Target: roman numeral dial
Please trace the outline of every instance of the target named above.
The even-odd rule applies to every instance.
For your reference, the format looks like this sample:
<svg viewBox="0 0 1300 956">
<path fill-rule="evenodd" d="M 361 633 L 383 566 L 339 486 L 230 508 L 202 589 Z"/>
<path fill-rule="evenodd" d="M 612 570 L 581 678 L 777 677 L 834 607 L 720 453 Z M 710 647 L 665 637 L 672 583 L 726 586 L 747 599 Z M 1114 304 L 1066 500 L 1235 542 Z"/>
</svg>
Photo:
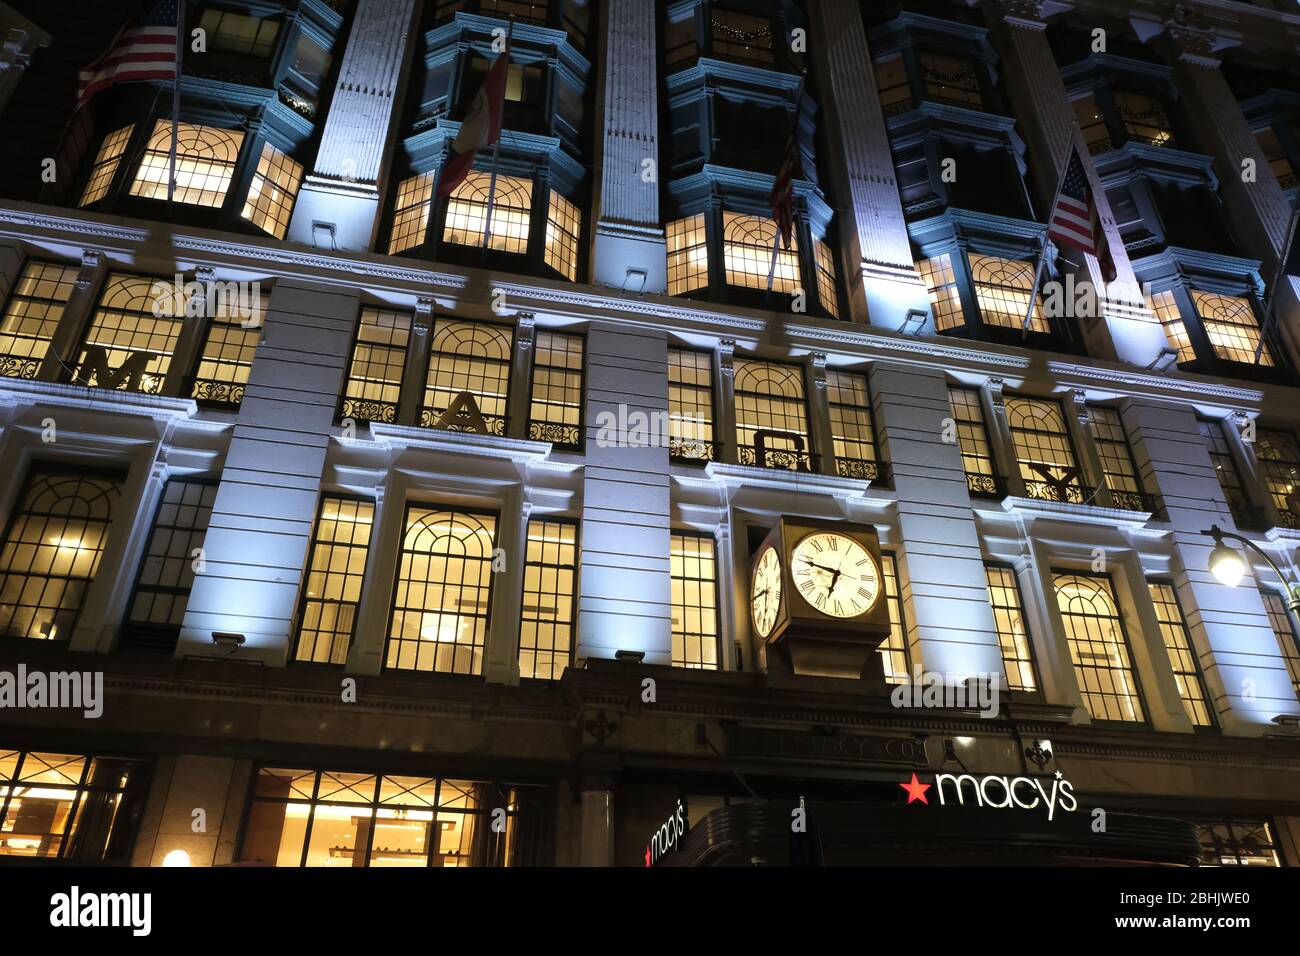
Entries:
<svg viewBox="0 0 1300 956">
<path fill-rule="evenodd" d="M 776 549 L 768 547 L 760 556 L 754 570 L 751 592 L 751 619 L 754 628 L 759 637 L 765 638 L 772 632 L 780 605 L 782 586 L 781 562 Z"/>
<path fill-rule="evenodd" d="M 874 607 L 880 595 L 881 577 L 877 564 L 865 548 L 853 538 L 834 532 L 816 532 L 801 539 L 792 550 L 791 576 L 794 589 L 810 606 L 829 616 L 846 619 L 861 616 Z"/>
</svg>

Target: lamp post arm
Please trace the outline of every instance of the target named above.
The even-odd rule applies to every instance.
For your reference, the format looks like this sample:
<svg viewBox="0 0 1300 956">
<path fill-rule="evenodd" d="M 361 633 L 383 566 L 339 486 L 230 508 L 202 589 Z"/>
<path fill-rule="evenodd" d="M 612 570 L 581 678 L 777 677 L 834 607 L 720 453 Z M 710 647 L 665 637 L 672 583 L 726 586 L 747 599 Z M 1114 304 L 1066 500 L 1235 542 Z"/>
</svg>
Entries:
<svg viewBox="0 0 1300 956">
<path fill-rule="evenodd" d="M 1292 583 L 1289 578 L 1282 570 L 1269 554 L 1248 538 L 1240 534 L 1232 532 L 1225 532 L 1220 529 L 1217 534 L 1223 538 L 1235 540 L 1245 545 L 1263 558 L 1268 565 L 1274 572 L 1285 587 L 1293 603 L 1300 599 L 1300 587 Z"/>
</svg>

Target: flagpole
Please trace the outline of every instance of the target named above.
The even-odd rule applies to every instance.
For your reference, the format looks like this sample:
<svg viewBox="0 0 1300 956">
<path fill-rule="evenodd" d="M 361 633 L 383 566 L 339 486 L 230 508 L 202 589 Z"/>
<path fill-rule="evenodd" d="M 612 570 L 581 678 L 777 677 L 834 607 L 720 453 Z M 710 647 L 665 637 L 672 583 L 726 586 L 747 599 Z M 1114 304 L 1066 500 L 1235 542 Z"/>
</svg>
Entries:
<svg viewBox="0 0 1300 956">
<path fill-rule="evenodd" d="M 799 126 L 801 118 L 802 104 L 805 93 L 806 83 L 806 74 L 801 74 L 798 93 L 795 106 L 794 121 L 790 142 L 794 150 L 799 151 Z M 766 296 L 770 296 L 773 290 L 775 271 L 781 246 L 782 234 L 778 221 L 767 280 Z M 792 168 L 790 185 L 791 195 L 793 192 L 794 170 Z M 802 156 L 798 161 L 802 172 Z M 792 236 L 794 229 L 794 224 L 792 219 L 791 226 Z M 793 207 L 792 196 L 790 206 Z"/>
<path fill-rule="evenodd" d="M 1041 278 L 1046 256 L 1052 217 L 1060 198 L 1069 169 L 1071 152 L 1076 146 L 1076 138 L 1072 133 L 1064 160 L 1064 164 L 1053 199 L 1048 208 L 1048 218 L 1035 271 L 1035 277 L 1022 327 L 1022 340 L 1026 339 L 1031 325 L 1038 292 L 1041 284 Z M 1077 123 L 1073 129 L 1078 130 Z"/>
<path fill-rule="evenodd" d="M 492 216 L 497 179 L 501 136 L 499 133 L 494 146 L 484 232 L 484 257 L 489 252 L 492 233 L 491 215 Z M 505 84 L 508 88 L 508 71 L 513 29 L 515 18 L 512 13 L 509 20 L 504 55 L 507 60 Z M 502 104 L 502 116 L 504 120 L 504 103 L 505 99 L 503 91 Z"/>
<path fill-rule="evenodd" d="M 172 106 L 172 132 L 170 148 L 168 190 L 167 200 L 170 205 L 173 201 L 176 182 L 176 169 L 178 149 L 178 139 L 180 104 L 180 88 L 183 64 L 184 38 L 184 0 L 177 0 L 176 45 L 176 56 Z"/>
<path fill-rule="evenodd" d="M 1287 232 L 1287 237 L 1280 255 L 1271 286 L 1269 285 L 1261 327 L 1260 337 L 1254 353 L 1253 364 L 1259 364 L 1265 344 L 1265 338 L 1272 326 L 1278 285 L 1283 278 L 1286 264 L 1296 236 L 1298 220 L 1300 222 L 1300 203 L 1292 209 Z"/>
</svg>

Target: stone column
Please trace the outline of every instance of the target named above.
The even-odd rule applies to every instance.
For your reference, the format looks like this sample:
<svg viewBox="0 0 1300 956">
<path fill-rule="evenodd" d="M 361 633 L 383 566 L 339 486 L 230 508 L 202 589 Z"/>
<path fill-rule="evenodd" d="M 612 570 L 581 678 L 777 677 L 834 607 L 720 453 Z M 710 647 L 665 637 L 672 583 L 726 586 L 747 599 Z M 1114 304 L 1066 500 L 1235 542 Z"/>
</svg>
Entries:
<svg viewBox="0 0 1300 956">
<path fill-rule="evenodd" d="M 657 426 L 667 415 L 667 338 L 662 332 L 624 329 L 593 322 L 587 337 L 586 456 L 583 491 L 578 660 L 588 657 L 612 658 L 619 649 L 644 651 L 646 663 L 669 664 L 671 660 L 670 498 L 669 455 L 666 438 Z"/>
<path fill-rule="evenodd" d="M 95 298 L 108 271 L 101 252 L 88 250 L 83 253 L 81 265 L 74 283 L 74 288 L 64 309 L 62 319 L 51 340 L 49 349 L 37 377 L 41 381 L 56 381 L 71 377 L 71 371 L 78 359 L 80 340 L 89 318 L 95 307 Z"/>
<path fill-rule="evenodd" d="M 224 757 L 189 755 L 163 755 L 158 760 L 131 861 L 134 866 L 162 866 L 167 855 L 175 851 L 185 852 L 191 867 L 205 867 L 232 863 L 237 853 L 236 843 L 252 770 L 252 762 Z"/>
<path fill-rule="evenodd" d="M 520 312 L 517 317 L 514 334 L 510 389 L 507 411 L 506 435 L 513 438 L 528 438 L 528 421 L 531 396 L 531 377 L 535 336 L 535 318 L 533 314 Z"/>
<path fill-rule="evenodd" d="M 372 527 L 364 576 L 365 583 L 357 609 L 355 628 L 345 667 L 346 673 L 378 675 L 383 668 L 394 580 L 404 532 L 405 502 L 405 485 L 392 470 L 390 461 L 385 480 L 375 487 Z"/>
<path fill-rule="evenodd" d="M 1142 398 L 1129 400 L 1127 411 L 1134 425 L 1134 450 L 1145 485 L 1160 494 L 1168 511 L 1175 557 L 1169 568 L 1215 708 L 1225 732 L 1257 735 L 1271 729 L 1271 719 L 1275 714 L 1295 711 L 1295 698 L 1254 577 L 1248 575 L 1236 589 L 1221 585 L 1207 569 L 1212 539 L 1198 532 L 1216 523 L 1229 524 L 1230 514 L 1192 408 Z"/>
<path fill-rule="evenodd" d="M 604 33 L 603 65 L 598 84 L 598 99 L 603 102 L 603 133 L 596 171 L 593 259 L 593 278 L 596 283 L 631 292 L 664 293 L 667 288 L 666 246 L 663 228 L 659 220 L 659 152 L 658 135 L 656 16 L 654 0 L 611 0 L 600 10 L 609 27 Z"/>
<path fill-rule="evenodd" d="M 893 468 L 897 503 L 902 595 L 905 606 L 913 666 L 953 674 L 1002 673 L 1001 650 L 990 605 L 979 539 L 958 445 L 943 441 L 944 420 L 952 415 L 943 369 L 924 369 L 875 363 L 871 372 L 871 388 L 887 454 Z"/>
<path fill-rule="evenodd" d="M 358 0 L 349 36 L 314 163 L 305 178 L 294 209 L 287 237 L 290 241 L 339 250 L 366 251 L 371 248 L 379 222 L 383 179 L 386 175 L 392 136 L 399 112 L 395 107 L 411 55 L 411 38 L 415 0 Z"/>
<path fill-rule="evenodd" d="M 808 360 L 811 381 L 813 385 L 809 406 L 812 429 L 812 443 L 813 449 L 820 459 L 820 471 L 825 474 L 834 475 L 837 471 L 832 425 L 829 412 L 826 360 L 826 354 L 821 352 L 812 352 Z"/>
<path fill-rule="evenodd" d="M 1161 327 L 1154 321 L 1137 290 L 1135 276 L 1104 190 L 1101 186 L 1090 155 L 1075 127 L 1075 114 L 1045 32 L 1046 25 L 1042 18 L 1045 0 L 1000 0 L 985 7 L 1006 70 L 1006 88 L 1023 129 L 1033 158 L 1033 172 L 1042 203 L 1050 203 L 1055 196 L 1068 161 L 1071 143 L 1078 148 L 1118 274 L 1111 287 L 1117 300 L 1102 303 L 1104 320 L 1082 318 L 1077 321 L 1092 355 L 1114 356 L 1123 362 L 1144 367 L 1154 361 L 1168 344 Z M 1076 276 L 1101 290 L 1104 281 L 1095 257 L 1065 249 L 1068 257 L 1087 260 Z M 1036 217 L 1045 222 L 1051 210 L 1039 207 Z"/>
<path fill-rule="evenodd" d="M 581 783 L 581 819 L 580 836 L 581 846 L 580 865 L 587 867 L 611 867 L 614 862 L 613 801 L 612 781 L 602 774 L 584 779 Z"/>
<path fill-rule="evenodd" d="M 814 0 L 809 11 L 812 58 L 822 96 L 820 124 L 829 137 L 830 155 L 818 168 L 824 169 L 840 210 L 838 228 L 853 321 L 898 331 L 912 308 L 929 314 L 928 293 L 915 267 L 899 193 L 886 123 L 880 104 L 859 4 L 850 0 Z M 933 318 L 911 332 L 933 334 Z"/>
<path fill-rule="evenodd" d="M 1087 405 L 1087 394 L 1085 389 L 1073 389 L 1071 395 L 1071 401 L 1063 409 L 1071 439 L 1076 447 L 1078 462 L 1081 469 L 1080 482 L 1096 491 L 1091 503 L 1110 508 L 1112 500 L 1109 487 L 1105 485 L 1105 473 L 1092 427 L 1091 418 Z"/>
<path fill-rule="evenodd" d="M 1247 254 L 1261 261 L 1264 280 L 1271 283 L 1285 246 L 1293 206 L 1281 187 L 1221 70 L 1221 60 L 1213 53 L 1222 40 L 1214 30 L 1197 25 L 1195 16 L 1178 11 L 1156 43 L 1173 62 L 1175 80 L 1186 103 L 1185 112 L 1201 147 L 1214 157 L 1215 171 L 1219 179 L 1224 208 L 1232 228 Z M 1283 276 L 1274 295 L 1277 326 L 1294 359 L 1300 355 L 1300 276 Z M 1248 160 L 1255 174 L 1248 183 L 1243 176 Z"/>
<path fill-rule="evenodd" d="M 323 468 L 359 308 L 358 292 L 281 278 L 271 292 L 263 330 L 230 443 L 206 538 L 207 571 L 196 576 L 178 644 L 178 655 L 228 654 L 212 645 L 212 631 L 242 632 L 247 641 L 235 658 L 282 666 L 287 659 L 298 595 L 321 491 Z"/>
<path fill-rule="evenodd" d="M 433 323 L 434 300 L 430 297 L 419 297 L 414 311 L 399 397 L 398 422 L 420 424 L 420 408 L 424 399 L 427 372 L 430 355 L 430 334 Z"/>
<path fill-rule="evenodd" d="M 1007 418 L 1003 391 L 1004 379 L 992 376 L 980 391 L 981 409 L 985 416 L 995 469 L 1004 479 L 1007 494 L 1014 497 L 1026 497 L 1027 493 L 1025 482 L 1019 468 L 1017 451 Z"/>
<path fill-rule="evenodd" d="M 736 429 L 734 371 L 735 340 L 725 339 L 719 342 L 715 354 L 714 373 L 717 384 L 717 420 L 714 437 L 717 452 L 716 460 L 735 464 L 739 458 L 739 452 L 736 446 Z"/>
<path fill-rule="evenodd" d="M 484 654 L 484 676 L 487 683 L 518 685 L 520 680 L 519 657 L 519 641 L 522 601 L 522 591 L 527 552 L 528 526 L 533 504 L 527 500 L 527 488 L 521 485 L 503 489 L 496 545 L 505 550 L 505 570 L 494 573 L 491 603 L 491 623 Z"/>
</svg>

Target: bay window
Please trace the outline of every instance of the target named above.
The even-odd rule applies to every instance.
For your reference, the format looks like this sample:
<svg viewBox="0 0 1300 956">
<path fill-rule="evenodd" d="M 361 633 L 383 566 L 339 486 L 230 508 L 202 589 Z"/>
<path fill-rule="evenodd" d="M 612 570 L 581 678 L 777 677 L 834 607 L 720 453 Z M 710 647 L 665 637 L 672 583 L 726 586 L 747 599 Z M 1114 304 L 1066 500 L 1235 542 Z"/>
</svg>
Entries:
<svg viewBox="0 0 1300 956">
<path fill-rule="evenodd" d="M 486 236 L 488 201 L 492 186 L 490 174 L 472 171 L 455 189 L 449 198 L 442 237 L 445 242 L 480 248 L 488 241 L 491 249 L 518 254 L 526 254 L 530 227 L 533 187 L 531 180 L 497 174 L 492 204 L 490 241 Z"/>
<path fill-rule="evenodd" d="M 87 207 L 102 199 L 107 194 L 135 128 L 134 124 L 130 124 L 106 135 L 94 160 L 78 206 Z"/>
<path fill-rule="evenodd" d="M 245 135 L 242 130 L 230 130 L 191 123 L 178 123 L 174 201 L 185 204 L 219 208 L 224 204 Z M 130 189 L 130 195 L 157 200 L 167 200 L 171 165 L 172 122 L 161 119 L 156 121 Z"/>
<path fill-rule="evenodd" d="M 263 231 L 279 239 L 284 238 L 302 178 L 303 166 L 270 144 L 265 142 L 255 171 L 241 216 Z"/>
</svg>

